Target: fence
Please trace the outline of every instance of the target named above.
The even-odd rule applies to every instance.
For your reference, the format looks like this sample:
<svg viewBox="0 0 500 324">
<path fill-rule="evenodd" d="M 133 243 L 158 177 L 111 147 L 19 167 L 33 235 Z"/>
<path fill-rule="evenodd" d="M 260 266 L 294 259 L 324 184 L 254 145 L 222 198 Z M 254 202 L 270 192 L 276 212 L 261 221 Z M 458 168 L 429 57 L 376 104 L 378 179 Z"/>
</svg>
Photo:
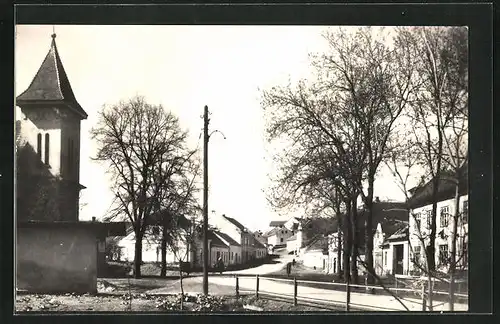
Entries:
<svg viewBox="0 0 500 324">
<path fill-rule="evenodd" d="M 429 293 L 424 284 L 420 290 L 416 289 L 374 286 L 327 282 L 322 282 L 305 280 L 277 278 L 262 276 L 247 276 L 235 275 L 235 293 L 238 298 L 243 290 L 247 293 L 254 293 L 256 297 L 267 296 L 283 298 L 290 300 L 296 305 L 300 302 L 312 303 L 344 309 L 349 312 L 351 309 L 360 310 L 385 311 L 405 311 L 448 310 L 448 292 L 440 291 L 433 291 L 433 303 L 432 308 L 425 304 Z M 467 303 L 454 303 L 456 311 L 466 311 Z M 459 299 L 468 300 L 468 295 L 457 293 L 454 295 Z"/>
</svg>

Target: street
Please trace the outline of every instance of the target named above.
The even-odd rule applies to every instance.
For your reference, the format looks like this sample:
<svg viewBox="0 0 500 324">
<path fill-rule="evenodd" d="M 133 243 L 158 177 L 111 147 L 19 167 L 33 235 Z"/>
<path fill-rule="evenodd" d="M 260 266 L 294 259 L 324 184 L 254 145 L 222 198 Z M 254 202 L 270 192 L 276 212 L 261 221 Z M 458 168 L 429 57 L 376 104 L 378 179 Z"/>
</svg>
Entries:
<svg viewBox="0 0 500 324">
<path fill-rule="evenodd" d="M 275 279 L 265 278 L 265 275 L 279 270 L 292 260 L 293 256 L 289 255 L 285 255 L 277 259 L 280 263 L 272 264 L 265 264 L 255 268 L 229 272 L 225 272 L 222 276 L 217 275 L 209 277 L 209 294 L 220 295 L 235 294 L 236 279 L 233 275 L 239 274 L 244 276 L 239 276 L 239 289 L 240 293 L 255 293 L 256 285 L 256 277 L 251 275 L 259 275 L 259 293 L 263 294 L 267 293 L 285 295 L 289 297 L 293 297 L 293 283 Z M 402 304 L 392 296 L 357 293 L 351 292 L 351 307 L 355 309 L 362 309 L 376 311 L 406 311 Z M 346 295 L 344 291 L 338 291 L 320 288 L 301 286 L 299 281 L 297 294 L 300 302 L 300 298 L 304 298 L 311 301 L 315 300 L 343 304 L 345 303 Z M 188 277 L 183 280 L 184 292 L 193 294 L 202 293 L 202 283 L 203 279 L 200 275 L 196 277 Z M 149 294 L 159 294 L 176 293 L 180 292 L 180 280 L 174 280 L 165 287 L 148 291 Z M 405 298 L 401 300 L 410 311 L 422 311 L 421 300 L 417 297 L 413 298 Z M 448 311 L 448 304 L 445 302 L 434 302 L 434 311 Z M 468 311 L 468 305 L 455 303 L 455 311 Z"/>
</svg>

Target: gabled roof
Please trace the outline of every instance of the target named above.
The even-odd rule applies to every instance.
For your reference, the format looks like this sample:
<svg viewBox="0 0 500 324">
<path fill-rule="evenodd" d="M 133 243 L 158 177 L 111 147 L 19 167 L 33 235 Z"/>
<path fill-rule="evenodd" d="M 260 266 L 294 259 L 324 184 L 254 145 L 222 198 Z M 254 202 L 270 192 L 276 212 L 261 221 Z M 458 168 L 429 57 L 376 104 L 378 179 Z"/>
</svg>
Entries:
<svg viewBox="0 0 500 324">
<path fill-rule="evenodd" d="M 216 230 L 212 231 L 218 236 L 228 243 L 233 246 L 241 246 L 240 244 L 233 239 L 228 235 L 225 233 L 218 231 L 214 231 Z"/>
<path fill-rule="evenodd" d="M 253 247 L 258 248 L 264 248 L 265 250 L 266 246 L 256 239 L 254 238 L 252 245 Z"/>
<path fill-rule="evenodd" d="M 87 114 L 77 101 L 73 92 L 67 75 L 64 68 L 56 46 L 55 37 L 57 36 L 53 34 L 50 49 L 36 74 L 28 88 L 16 98 L 16 104 L 21 107 L 31 104 L 54 103 L 65 104 L 77 114 L 82 119 L 87 119 Z"/>
<path fill-rule="evenodd" d="M 409 228 L 408 224 L 400 224 L 399 228 L 392 234 L 385 239 L 384 243 L 388 242 L 399 241 L 406 241 L 408 238 L 408 232 Z"/>
<path fill-rule="evenodd" d="M 319 250 L 323 252 L 327 252 L 328 250 L 328 239 L 325 235 L 321 234 L 317 234 L 319 235 L 316 235 L 306 242 L 305 247 L 305 252 L 310 251 L 317 250 L 315 251 Z"/>
<path fill-rule="evenodd" d="M 427 205 L 432 204 L 432 193 L 434 185 L 432 179 L 420 187 L 414 188 L 412 196 L 408 202 L 408 206 L 413 209 Z M 438 202 L 453 198 L 455 194 L 455 179 L 446 173 L 443 173 L 438 181 Z M 468 159 L 466 159 L 459 170 L 460 182 L 459 191 L 460 195 L 468 194 Z"/>
<path fill-rule="evenodd" d="M 287 221 L 271 221 L 269 225 L 271 227 L 283 226 Z"/>
<path fill-rule="evenodd" d="M 244 226 L 239 222 L 235 219 L 227 216 L 226 215 L 222 215 L 222 217 L 223 217 L 230 222 L 239 229 L 244 232 L 248 232 L 248 231 L 245 226 Z"/>
<path fill-rule="evenodd" d="M 275 235 L 280 229 L 276 227 L 273 228 L 267 232 L 262 235 L 264 237 L 269 237 Z"/>
<path fill-rule="evenodd" d="M 306 234 L 307 237 L 311 237 L 316 234 L 328 235 L 333 232 L 337 231 L 337 219 L 332 217 L 312 217 L 314 218 L 309 218 L 301 220 L 302 227 L 302 231 Z"/>
<path fill-rule="evenodd" d="M 208 231 L 207 239 L 212 242 L 210 244 L 211 246 L 224 247 L 229 247 L 229 245 L 228 245 L 224 242 L 211 230 Z"/>
</svg>

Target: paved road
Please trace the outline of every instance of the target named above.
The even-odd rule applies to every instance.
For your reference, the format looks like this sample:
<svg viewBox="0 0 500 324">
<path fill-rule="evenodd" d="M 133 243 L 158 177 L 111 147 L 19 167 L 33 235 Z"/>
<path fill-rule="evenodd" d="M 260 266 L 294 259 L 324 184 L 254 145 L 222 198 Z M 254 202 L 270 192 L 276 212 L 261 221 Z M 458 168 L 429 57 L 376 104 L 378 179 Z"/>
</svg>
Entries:
<svg viewBox="0 0 500 324">
<path fill-rule="evenodd" d="M 361 309 L 375 311 L 405 311 L 405 309 L 393 296 L 374 295 L 359 293 L 351 293 L 351 307 L 354 309 Z M 320 300 L 335 304 L 345 305 L 345 292 L 309 287 L 301 286 L 299 281 L 298 296 L 313 301 L 316 299 L 319 303 Z M 235 284 L 236 280 L 234 277 L 216 276 L 209 277 L 209 290 L 210 294 L 221 295 L 230 295 L 235 294 Z M 293 298 L 293 284 L 286 282 L 260 278 L 259 285 L 259 293 L 264 293 L 286 295 Z M 184 291 L 191 294 L 202 293 L 202 277 L 190 277 L 183 280 Z M 240 277 L 239 280 L 240 293 L 254 293 L 256 286 L 256 277 Z M 165 287 L 148 291 L 149 294 L 154 294 L 177 293 L 180 291 L 180 281 L 178 280 Z M 410 311 L 421 311 L 421 301 L 417 298 L 404 298 L 402 301 Z M 434 311 L 447 311 L 448 307 L 447 303 L 434 302 Z M 468 307 L 466 304 L 455 304 L 455 311 L 467 311 Z"/>
<path fill-rule="evenodd" d="M 234 271 L 225 271 L 224 274 L 234 274 L 255 275 L 263 275 L 275 272 L 280 270 L 285 267 L 287 263 L 292 261 L 294 257 L 293 255 L 283 255 L 278 258 L 273 260 L 275 263 L 263 264 L 259 266 L 252 268 Z"/>
</svg>

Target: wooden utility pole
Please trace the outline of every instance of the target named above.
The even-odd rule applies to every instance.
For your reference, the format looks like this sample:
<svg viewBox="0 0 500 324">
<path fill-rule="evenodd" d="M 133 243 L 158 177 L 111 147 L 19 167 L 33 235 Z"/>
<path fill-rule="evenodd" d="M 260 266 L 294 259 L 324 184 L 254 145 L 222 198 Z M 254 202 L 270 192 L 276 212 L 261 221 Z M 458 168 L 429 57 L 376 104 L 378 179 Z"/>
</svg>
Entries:
<svg viewBox="0 0 500 324">
<path fill-rule="evenodd" d="M 208 106 L 205 105 L 204 110 L 204 176 L 203 201 L 203 291 L 204 295 L 208 295 L 208 256 L 209 252 L 208 247 L 208 144 L 209 138 L 208 127 L 209 123 L 208 110 Z"/>
</svg>

